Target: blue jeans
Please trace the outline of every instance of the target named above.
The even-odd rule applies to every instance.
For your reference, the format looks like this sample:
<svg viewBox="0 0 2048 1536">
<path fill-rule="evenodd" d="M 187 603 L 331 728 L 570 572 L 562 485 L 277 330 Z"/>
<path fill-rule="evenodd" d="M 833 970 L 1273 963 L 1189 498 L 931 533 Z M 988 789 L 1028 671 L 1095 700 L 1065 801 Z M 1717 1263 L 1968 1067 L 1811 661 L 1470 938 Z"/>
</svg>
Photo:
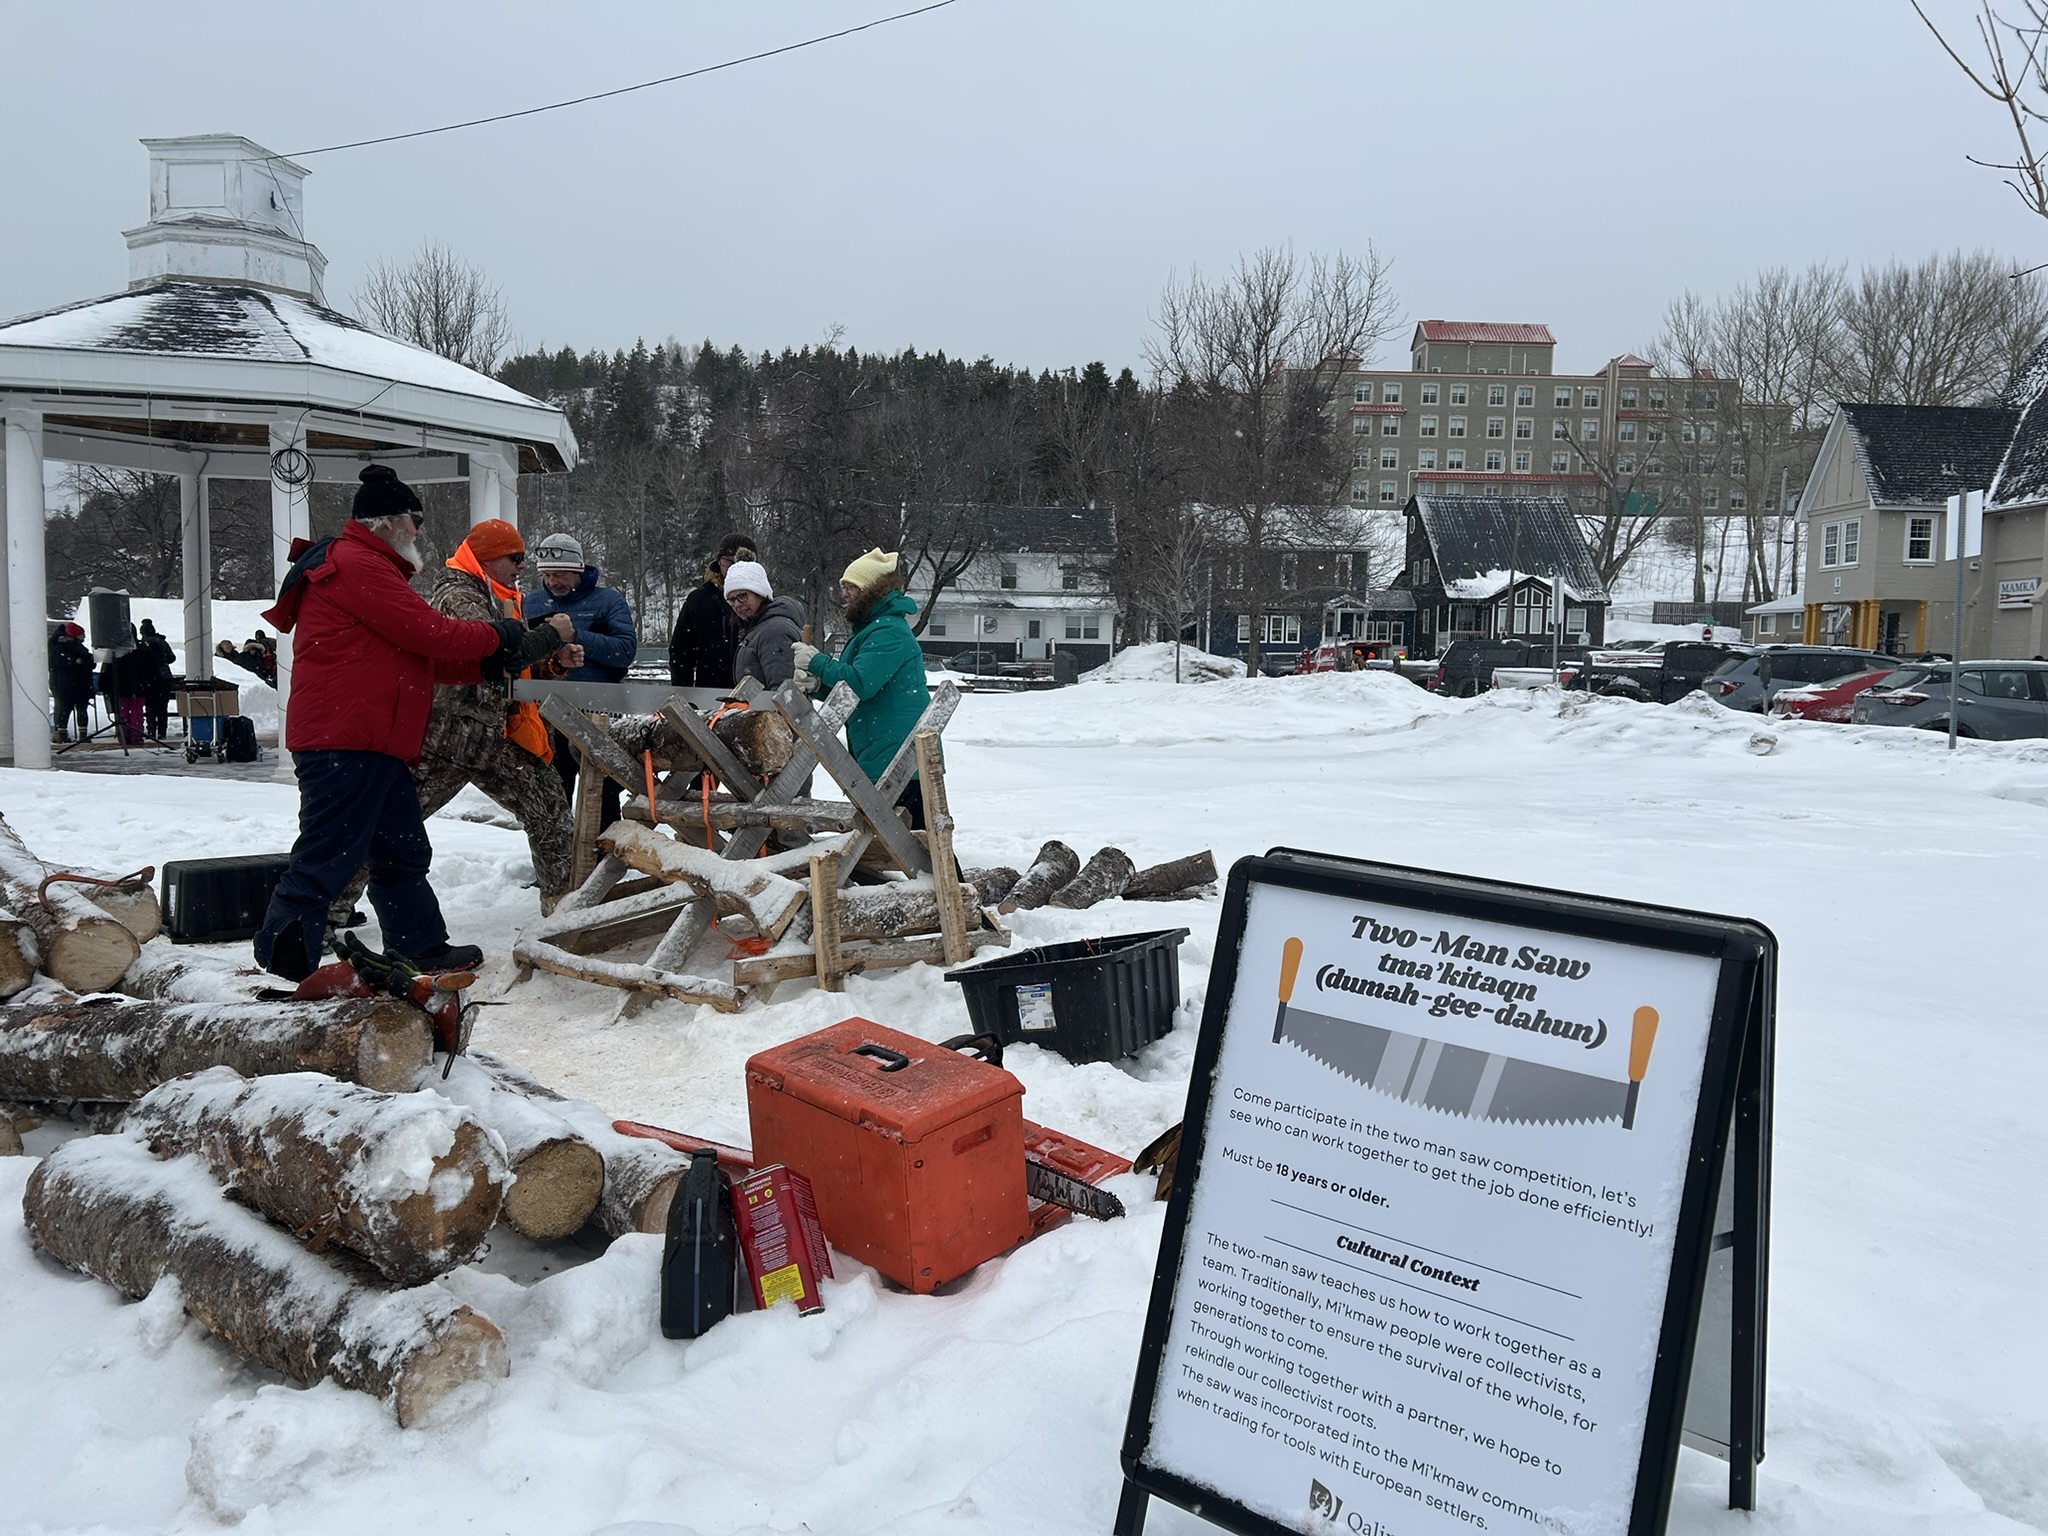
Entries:
<svg viewBox="0 0 2048 1536">
<path fill-rule="evenodd" d="M 318 751 L 295 753 L 301 796 L 300 831 L 288 867 L 276 886 L 253 949 L 259 964 L 297 980 L 320 963 L 328 906 L 360 867 L 369 869 L 368 897 L 380 920 L 387 949 L 412 957 L 432 953 L 448 943 L 446 924 L 427 878 L 432 856 L 408 764 L 394 757 L 372 751 Z"/>
</svg>

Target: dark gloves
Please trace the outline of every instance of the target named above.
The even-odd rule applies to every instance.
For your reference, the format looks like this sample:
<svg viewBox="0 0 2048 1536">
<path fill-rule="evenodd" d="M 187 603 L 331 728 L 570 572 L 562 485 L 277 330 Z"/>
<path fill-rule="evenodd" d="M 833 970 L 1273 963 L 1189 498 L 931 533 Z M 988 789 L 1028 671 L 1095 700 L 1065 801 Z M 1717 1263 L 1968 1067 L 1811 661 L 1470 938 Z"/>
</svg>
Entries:
<svg viewBox="0 0 2048 1536">
<path fill-rule="evenodd" d="M 515 675 L 541 661 L 566 644 L 554 626 L 544 620 L 534 620 L 530 626 L 514 619 L 489 620 L 500 635 L 501 650 L 480 662 L 480 670 L 485 679 L 495 681 Z"/>
</svg>

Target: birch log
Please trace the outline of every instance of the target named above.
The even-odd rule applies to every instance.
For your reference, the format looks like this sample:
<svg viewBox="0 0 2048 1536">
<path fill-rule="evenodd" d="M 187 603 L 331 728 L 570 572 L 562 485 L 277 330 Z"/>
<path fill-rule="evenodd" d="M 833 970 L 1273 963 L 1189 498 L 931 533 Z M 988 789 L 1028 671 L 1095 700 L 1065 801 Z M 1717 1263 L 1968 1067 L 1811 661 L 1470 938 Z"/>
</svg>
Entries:
<svg viewBox="0 0 2048 1536">
<path fill-rule="evenodd" d="M 0 998 L 11 997 L 29 985 L 36 973 L 40 952 L 34 933 L 27 923 L 5 908 L 0 906 Z"/>
<path fill-rule="evenodd" d="M 313 1070 L 384 1091 L 403 1091 L 431 1059 L 432 1037 L 425 1014 L 401 1000 L 372 999 L 317 1003 L 162 1004 L 107 997 L 0 1006 L 0 1100 L 54 1102 L 130 1102 L 171 1079 L 222 1064 L 250 1077 Z"/>
<path fill-rule="evenodd" d="M 127 1136 L 94 1136 L 69 1142 L 41 1161 L 26 1183 L 22 1204 L 24 1222 L 35 1247 L 139 1300 L 167 1275 L 178 1281 L 186 1311 L 241 1356 L 308 1386 L 323 1378 L 392 1402 L 400 1426 L 409 1426 L 450 1391 L 468 1381 L 508 1374 L 508 1352 L 498 1327 L 435 1285 L 393 1290 L 351 1255 L 313 1255 L 280 1229 L 229 1201 L 195 1158 L 161 1162 Z"/>
<path fill-rule="evenodd" d="M 47 869 L 0 816 L 0 902 L 31 926 L 40 949 L 45 972 L 74 992 L 101 992 L 113 987 L 137 956 L 140 943 L 121 921 L 101 910 L 84 894 L 86 887 L 62 882 L 42 890 Z"/>
<path fill-rule="evenodd" d="M 504 1153 L 478 1117 L 436 1093 L 384 1094 L 308 1072 L 247 1079 L 223 1066 L 163 1085 L 136 1102 L 125 1125 L 160 1157 L 196 1154 L 238 1199 L 292 1232 L 348 1248 L 397 1285 L 420 1285 L 468 1261 L 480 1249 L 500 1212 L 509 1175 Z"/>
<path fill-rule="evenodd" d="M 1069 883 L 1056 892 L 1048 901 L 1051 906 L 1070 909 L 1081 909 L 1118 896 L 1123 892 L 1134 872 L 1134 864 L 1125 853 L 1115 847 L 1105 847 L 1097 852 Z"/>
<path fill-rule="evenodd" d="M 1080 869 L 1080 859 L 1071 847 L 1054 839 L 1043 845 L 1034 861 L 1000 905 L 1001 912 L 1035 909 L 1044 905 L 1053 894 L 1076 877 Z"/>
<path fill-rule="evenodd" d="M 417 1075 L 417 1087 L 435 1092 L 464 1107 L 501 1138 L 512 1178 L 501 1207 L 504 1222 L 525 1237 L 542 1241 L 560 1240 L 578 1231 L 596 1212 L 605 1182 L 605 1165 L 598 1151 L 554 1108 L 502 1081 L 488 1064 L 494 1059 L 473 1053 L 455 1058 L 445 1079 L 437 1068 L 423 1068 Z"/>
</svg>

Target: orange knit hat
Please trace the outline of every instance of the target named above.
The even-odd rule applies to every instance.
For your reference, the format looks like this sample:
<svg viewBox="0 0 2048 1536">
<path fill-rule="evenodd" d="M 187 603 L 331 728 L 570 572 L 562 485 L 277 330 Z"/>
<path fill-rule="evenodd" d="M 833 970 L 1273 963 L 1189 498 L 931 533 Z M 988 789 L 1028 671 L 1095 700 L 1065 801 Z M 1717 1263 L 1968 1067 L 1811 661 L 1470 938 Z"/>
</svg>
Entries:
<svg viewBox="0 0 2048 1536">
<path fill-rule="evenodd" d="M 517 528 L 509 522 L 494 518 L 478 523 L 472 528 L 464 541 L 479 561 L 488 561 L 510 554 L 525 552 L 525 544 Z"/>
</svg>

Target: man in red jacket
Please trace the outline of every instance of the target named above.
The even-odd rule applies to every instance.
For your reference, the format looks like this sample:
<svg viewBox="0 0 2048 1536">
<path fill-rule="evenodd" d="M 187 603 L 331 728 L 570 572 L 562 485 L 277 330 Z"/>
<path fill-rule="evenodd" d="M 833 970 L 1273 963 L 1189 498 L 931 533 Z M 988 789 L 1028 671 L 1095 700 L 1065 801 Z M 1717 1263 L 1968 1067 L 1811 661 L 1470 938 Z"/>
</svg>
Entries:
<svg viewBox="0 0 2048 1536">
<path fill-rule="evenodd" d="M 420 499 L 387 465 L 366 467 L 344 533 L 310 546 L 296 545 L 277 604 L 263 616 L 295 637 L 285 745 L 294 754 L 301 793 L 300 833 L 253 944 L 256 958 L 268 971 L 300 981 L 320 962 L 329 904 L 358 868 L 369 866 L 368 897 L 380 920 L 387 950 L 424 970 L 464 968 L 481 962 L 479 948 L 453 945 L 427 876 L 432 858 L 409 766 L 420 752 L 436 683 L 472 683 L 518 671 L 564 646 L 572 632 L 566 619 L 528 628 L 520 622 L 445 618 L 412 590 L 407 579 L 422 566 L 416 532 L 424 519 Z"/>
</svg>

